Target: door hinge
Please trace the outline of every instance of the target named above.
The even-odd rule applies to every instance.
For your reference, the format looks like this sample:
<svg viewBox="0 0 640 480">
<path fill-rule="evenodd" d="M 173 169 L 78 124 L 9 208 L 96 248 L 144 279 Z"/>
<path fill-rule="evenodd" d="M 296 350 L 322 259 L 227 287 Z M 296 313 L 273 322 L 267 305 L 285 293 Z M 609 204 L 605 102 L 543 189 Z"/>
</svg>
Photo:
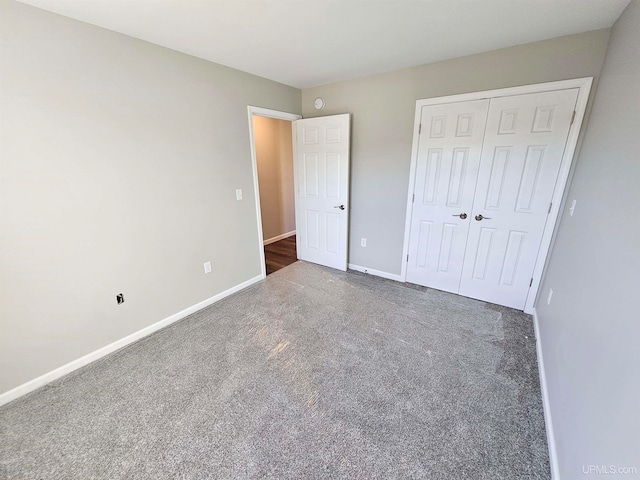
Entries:
<svg viewBox="0 0 640 480">
<path fill-rule="evenodd" d="M 549 215 L 552 209 L 552 202 L 551 201 L 548 211 L 548 213 Z"/>
<path fill-rule="evenodd" d="M 531 287 L 533 282 L 533 278 L 531 278 L 529 287 Z"/>
<path fill-rule="evenodd" d="M 571 126 L 574 122 L 576 115 L 576 111 L 574 109 L 571 119 L 570 124 Z"/>
<path fill-rule="evenodd" d="M 422 125 L 420 123 L 419 125 L 419 136 L 421 133 L 421 129 Z"/>
<path fill-rule="evenodd" d="M 407 263 L 409 260 L 409 254 L 407 254 L 406 261 Z"/>
<path fill-rule="evenodd" d="M 415 201 L 415 194 L 413 194 L 412 197 L 412 203 L 416 202 Z"/>
</svg>

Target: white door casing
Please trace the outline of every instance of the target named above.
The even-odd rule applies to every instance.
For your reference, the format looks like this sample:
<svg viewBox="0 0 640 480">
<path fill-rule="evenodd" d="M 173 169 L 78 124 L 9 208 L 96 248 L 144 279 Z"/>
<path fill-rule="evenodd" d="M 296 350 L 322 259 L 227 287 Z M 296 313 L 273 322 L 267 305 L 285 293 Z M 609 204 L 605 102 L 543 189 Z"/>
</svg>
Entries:
<svg viewBox="0 0 640 480">
<path fill-rule="evenodd" d="M 533 261 L 533 270 L 526 281 L 527 289 L 523 306 L 518 299 L 518 307 L 528 313 L 532 313 L 539 290 L 557 219 L 559 215 L 569 174 L 588 100 L 592 78 L 583 78 L 579 79 L 568 80 L 501 89 L 420 100 L 416 101 L 416 111 L 409 185 L 409 194 L 407 200 L 407 210 L 401 279 L 412 281 L 409 272 L 411 267 L 410 252 L 410 240 L 413 236 L 414 206 L 413 199 L 419 177 L 418 172 L 419 152 L 424 150 L 420 130 L 424 133 L 428 128 L 422 121 L 423 107 L 438 105 L 460 103 L 488 99 L 495 105 L 500 106 L 498 100 L 507 97 L 565 90 L 573 90 L 574 108 L 569 114 L 570 124 L 567 128 L 569 133 L 565 135 L 564 151 L 560 152 L 559 165 L 555 182 L 550 181 L 551 199 L 546 203 L 545 212 L 546 216 L 541 235 L 538 228 L 536 235 L 540 235 L 539 247 Z M 537 142 L 532 140 L 525 148 L 529 155 L 528 161 L 523 159 L 521 165 L 523 169 L 518 176 L 514 174 L 508 184 L 513 184 L 513 178 L 517 179 L 516 195 L 520 197 L 516 202 L 521 202 L 514 207 L 522 212 L 527 209 L 525 199 L 529 193 L 531 202 L 528 209 L 532 211 L 533 205 L 541 201 L 550 192 L 539 191 L 539 184 L 540 178 L 550 176 L 547 162 L 541 162 L 542 158 L 547 158 L 551 151 L 543 141 Z M 511 269 L 513 283 L 517 276 L 516 271 L 522 267 L 521 263 L 526 256 L 522 249 L 517 264 L 511 262 L 516 258 L 513 254 L 519 241 L 525 239 L 522 235 L 523 230 L 513 229 L 507 232 L 507 243 L 503 245 L 504 249 L 500 271 L 497 290 L 508 290 L 505 285 L 500 285 L 500 281 L 504 282 L 509 276 L 507 270 Z M 493 222 L 493 218 L 489 213 L 485 213 L 482 221 L 476 221 L 474 217 L 483 213 L 477 209 L 481 203 L 477 203 L 468 218 L 469 222 L 469 234 L 468 239 L 475 239 L 474 247 L 476 256 L 482 253 L 482 248 L 486 249 L 487 229 L 494 228 L 498 230 L 497 225 L 489 226 L 489 221 Z M 530 121 L 539 125 L 529 125 L 531 129 L 538 130 L 534 134 L 551 134 L 542 130 L 554 130 L 559 124 L 555 123 L 562 115 L 556 115 L 563 107 L 558 105 L 551 118 L 550 104 L 535 105 L 540 108 L 537 120 L 534 111 Z M 490 185 L 491 173 L 488 180 L 478 179 L 477 187 L 484 183 L 486 189 L 485 198 L 496 184 Z M 486 300 L 505 304 L 510 300 L 500 300 L 493 289 L 488 289 L 493 296 Z M 463 285 L 461 276 L 461 285 L 463 295 L 476 296 L 468 291 L 469 284 Z M 505 113 L 501 137 L 505 137 L 507 129 L 507 117 Z M 473 256 L 473 252 L 468 251 L 470 247 L 468 241 L 466 256 Z M 480 238 L 483 227 L 485 245 Z M 491 136 L 491 126 L 487 123 L 488 135 Z M 486 151 L 481 158 L 487 162 Z M 511 237 L 511 246 L 508 245 L 508 237 Z M 512 144 L 507 143 L 501 147 L 508 147 Z M 538 183 L 531 180 L 538 177 Z M 493 164 L 493 155 L 495 149 L 490 158 Z M 503 263 L 506 269 L 503 276 Z M 528 232 L 525 236 L 532 237 Z M 561 135 L 556 129 L 556 135 Z M 418 194 L 415 201 L 418 204 Z M 503 160 L 498 158 L 499 164 Z M 469 265 L 475 266 L 472 261 Z M 525 117 L 520 116 L 520 121 Z M 539 157 L 542 152 L 544 157 Z M 521 248 L 526 244 L 521 243 Z M 529 116 L 533 111 L 529 110 Z M 529 255 L 529 261 L 533 255 Z M 506 251 L 509 246 L 510 252 Z M 435 288 L 444 289 L 440 286 Z"/>
<path fill-rule="evenodd" d="M 294 122 L 295 150 L 294 170 L 296 197 L 295 208 L 296 212 L 297 252 L 299 259 L 346 271 L 347 267 L 349 200 L 350 126 L 350 114 L 337 115 L 298 120 Z"/>
<path fill-rule="evenodd" d="M 476 188 L 476 192 L 459 292 L 462 295 L 522 310 L 525 304 L 559 172 L 579 89 L 569 89 L 556 91 L 491 99 Z"/>
<path fill-rule="evenodd" d="M 473 203 L 489 101 L 485 99 L 467 102 L 426 106 L 422 107 L 420 122 L 422 126 L 417 155 L 417 163 L 409 244 L 409 256 L 406 281 L 458 294 Z"/>
</svg>

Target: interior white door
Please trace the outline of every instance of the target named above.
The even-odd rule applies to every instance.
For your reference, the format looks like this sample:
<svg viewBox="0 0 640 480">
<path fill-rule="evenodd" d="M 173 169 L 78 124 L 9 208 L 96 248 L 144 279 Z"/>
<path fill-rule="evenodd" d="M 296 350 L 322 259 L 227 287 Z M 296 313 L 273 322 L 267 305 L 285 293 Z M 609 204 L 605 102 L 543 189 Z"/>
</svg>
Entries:
<svg viewBox="0 0 640 480">
<path fill-rule="evenodd" d="M 298 120 L 294 122 L 296 141 L 296 152 L 295 157 L 297 252 L 299 259 L 346 271 L 349 209 L 350 114 L 337 115 Z"/>
<path fill-rule="evenodd" d="M 410 282 L 458 294 L 479 165 L 486 120 L 489 107 L 489 99 L 459 103 L 425 106 L 421 108 L 421 119 L 409 244 L 409 253 L 406 279 Z"/>
<path fill-rule="evenodd" d="M 524 308 L 552 199 L 577 99 L 578 89 L 568 89 L 542 93 L 495 98 L 490 103 L 473 208 L 459 292 L 462 295 L 520 309 Z"/>
</svg>

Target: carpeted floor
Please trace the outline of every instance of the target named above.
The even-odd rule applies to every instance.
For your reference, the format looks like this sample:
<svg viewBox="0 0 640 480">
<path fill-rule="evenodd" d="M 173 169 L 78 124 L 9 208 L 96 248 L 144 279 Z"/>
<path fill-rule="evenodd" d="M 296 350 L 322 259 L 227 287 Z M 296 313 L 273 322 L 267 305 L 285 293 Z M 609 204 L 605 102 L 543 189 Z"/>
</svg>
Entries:
<svg viewBox="0 0 640 480">
<path fill-rule="evenodd" d="M 257 284 L 0 409 L 0 479 L 66 479 L 347 478 L 351 479 L 398 478 L 455 479 L 550 479 L 531 317 L 520 312 L 433 290 L 418 289 L 363 274 L 340 272 L 298 261 Z"/>
</svg>

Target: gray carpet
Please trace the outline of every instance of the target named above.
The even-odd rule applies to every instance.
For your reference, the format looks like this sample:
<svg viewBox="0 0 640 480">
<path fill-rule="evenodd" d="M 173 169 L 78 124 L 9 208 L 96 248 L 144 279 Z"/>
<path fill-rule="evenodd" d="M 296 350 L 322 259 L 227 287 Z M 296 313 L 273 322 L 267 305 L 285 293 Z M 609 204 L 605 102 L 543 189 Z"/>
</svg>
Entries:
<svg viewBox="0 0 640 480">
<path fill-rule="evenodd" d="M 363 274 L 338 272 L 300 261 L 267 277 L 266 281 L 244 290 L 165 329 L 1 408 L 0 479 L 181 479 L 234 478 L 305 478 L 550 479 L 531 318 L 521 312 L 432 290 L 415 288 Z"/>
</svg>

